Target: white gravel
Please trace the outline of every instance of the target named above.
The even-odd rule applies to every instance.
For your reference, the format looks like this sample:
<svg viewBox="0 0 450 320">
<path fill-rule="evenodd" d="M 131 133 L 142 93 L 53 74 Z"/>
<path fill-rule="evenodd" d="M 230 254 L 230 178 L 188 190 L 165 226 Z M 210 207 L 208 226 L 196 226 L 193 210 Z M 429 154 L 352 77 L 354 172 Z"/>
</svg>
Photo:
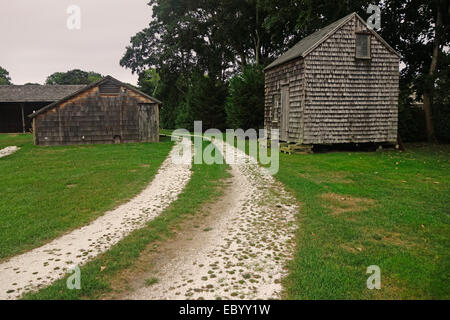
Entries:
<svg viewBox="0 0 450 320">
<path fill-rule="evenodd" d="M 242 160 L 231 164 L 233 177 L 227 192 L 212 208 L 214 216 L 209 223 L 207 230 L 199 230 L 172 244 L 161 248 L 159 255 L 153 259 L 156 266 L 133 284 L 134 291 L 121 297 L 127 299 L 280 299 L 282 291 L 281 280 L 287 274 L 285 266 L 292 257 L 295 244 L 294 238 L 296 230 L 295 216 L 298 210 L 296 200 L 264 169 L 257 164 L 255 160 L 236 148 L 230 147 L 235 156 Z M 158 282 L 146 287 L 145 279 L 156 277 Z M 223 154 L 224 142 L 214 141 L 216 145 Z"/>
<path fill-rule="evenodd" d="M 0 149 L 0 158 L 2 158 L 12 154 L 19 150 L 20 148 L 16 146 L 9 146 L 2 149 Z"/>
<path fill-rule="evenodd" d="M 17 299 L 25 292 L 47 286 L 56 280 L 64 276 L 68 267 L 72 265 L 82 265 L 92 258 L 108 249 L 134 230 L 142 227 L 149 221 L 156 217 L 175 200 L 189 181 L 191 174 L 191 164 L 174 164 L 172 160 L 175 156 L 179 156 L 182 144 L 188 144 L 191 148 L 191 139 L 185 139 L 175 145 L 150 184 L 138 195 L 130 201 L 103 215 L 88 225 L 73 231 L 43 246 L 18 256 L 14 257 L 0 265 L 0 299 Z M 83 284 L 81 274 L 81 286 Z"/>
</svg>

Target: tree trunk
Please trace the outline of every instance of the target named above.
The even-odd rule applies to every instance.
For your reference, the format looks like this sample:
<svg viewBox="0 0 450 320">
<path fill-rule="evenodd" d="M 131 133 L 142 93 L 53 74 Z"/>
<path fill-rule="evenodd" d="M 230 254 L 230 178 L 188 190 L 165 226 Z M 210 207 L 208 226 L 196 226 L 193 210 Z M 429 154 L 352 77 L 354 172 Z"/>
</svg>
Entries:
<svg viewBox="0 0 450 320">
<path fill-rule="evenodd" d="M 259 65 L 260 63 L 260 49 L 261 45 L 260 44 L 260 39 L 257 31 L 256 51 L 255 49 L 256 53 L 256 65 Z"/>
<path fill-rule="evenodd" d="M 244 70 L 245 66 L 246 68 L 247 62 L 246 57 L 244 53 L 242 52 L 238 55 L 240 55 L 240 61 L 238 62 L 240 65 L 242 70 Z"/>
<path fill-rule="evenodd" d="M 261 45 L 261 41 L 259 31 L 260 26 L 259 25 L 259 3 L 260 2 L 256 1 L 256 30 L 255 34 L 256 38 L 255 45 L 255 55 L 256 65 L 259 65 L 260 63 L 260 57 Z"/>
<path fill-rule="evenodd" d="M 436 10 L 437 10 L 435 27 L 435 37 L 433 47 L 433 51 L 432 58 L 428 75 L 428 80 L 425 88 L 423 94 L 424 109 L 427 135 L 428 142 L 434 142 L 436 141 L 433 122 L 432 117 L 432 108 L 433 96 L 434 82 L 435 72 L 438 64 L 439 54 L 441 39 L 441 32 L 443 24 L 443 18 L 441 9 L 442 5 L 442 1 L 437 1 L 437 5 Z"/>
<path fill-rule="evenodd" d="M 431 103 L 432 99 L 432 95 L 431 90 L 427 89 L 423 91 L 423 99 L 424 105 L 423 103 L 425 118 L 426 130 L 427 138 L 428 142 L 435 142 L 436 138 L 435 139 L 434 127 L 432 119 Z"/>
</svg>

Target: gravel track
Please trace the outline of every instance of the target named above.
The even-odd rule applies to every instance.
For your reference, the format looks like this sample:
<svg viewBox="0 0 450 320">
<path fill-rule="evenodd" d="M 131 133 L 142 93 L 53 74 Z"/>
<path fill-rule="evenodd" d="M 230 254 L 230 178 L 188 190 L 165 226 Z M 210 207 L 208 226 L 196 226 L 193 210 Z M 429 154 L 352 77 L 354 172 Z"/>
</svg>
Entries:
<svg viewBox="0 0 450 320">
<path fill-rule="evenodd" d="M 121 298 L 126 299 L 280 299 L 282 292 L 281 280 L 286 274 L 286 264 L 292 257 L 296 229 L 295 216 L 298 210 L 295 199 L 263 168 L 259 166 L 255 160 L 236 148 L 229 146 L 226 152 L 232 152 L 234 157 L 238 159 L 237 164 L 230 164 L 232 177 L 224 196 L 209 208 L 213 218 L 208 221 L 208 228 L 188 234 L 171 244 L 162 247 L 158 256 L 152 258 L 155 268 L 132 282 L 133 292 L 124 294 Z M 214 141 L 218 149 L 224 154 L 224 141 Z M 150 286 L 146 286 L 145 279 L 155 277 L 158 281 Z"/>
<path fill-rule="evenodd" d="M 2 158 L 12 154 L 19 150 L 20 148 L 16 146 L 11 146 L 0 149 L 0 158 Z"/>
</svg>

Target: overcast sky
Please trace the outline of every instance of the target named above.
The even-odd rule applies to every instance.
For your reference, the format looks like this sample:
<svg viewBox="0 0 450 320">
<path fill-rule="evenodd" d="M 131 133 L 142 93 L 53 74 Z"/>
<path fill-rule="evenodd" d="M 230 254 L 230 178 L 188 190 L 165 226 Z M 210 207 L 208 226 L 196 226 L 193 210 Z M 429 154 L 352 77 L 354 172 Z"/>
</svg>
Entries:
<svg viewBox="0 0 450 320">
<path fill-rule="evenodd" d="M 106 75 L 110 75 L 122 81 L 136 84 L 137 76 L 131 74 L 130 70 L 122 68 L 119 63 L 132 36 L 149 24 L 152 12 L 147 4 L 149 0 L 0 0 L 0 66 L 8 70 L 14 84 L 22 84 L 30 82 L 44 83 L 47 76 L 58 71 L 65 71 L 76 68 L 88 71 L 94 71 Z M 71 5 L 77 5 L 81 10 L 81 30 L 68 30 L 67 21 L 70 15 L 66 9 Z"/>
</svg>

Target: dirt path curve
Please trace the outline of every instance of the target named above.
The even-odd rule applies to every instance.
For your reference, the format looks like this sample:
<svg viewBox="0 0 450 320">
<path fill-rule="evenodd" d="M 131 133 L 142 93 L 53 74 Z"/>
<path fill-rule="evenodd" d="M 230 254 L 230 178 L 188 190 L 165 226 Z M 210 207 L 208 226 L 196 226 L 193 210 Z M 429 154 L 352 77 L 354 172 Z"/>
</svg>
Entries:
<svg viewBox="0 0 450 320">
<path fill-rule="evenodd" d="M 11 146 L 0 149 L 0 158 L 5 157 L 14 153 L 20 149 L 19 147 L 15 146 Z"/>
<path fill-rule="evenodd" d="M 43 246 L 18 256 L 14 257 L 0 265 L 0 299 L 15 299 L 25 292 L 47 286 L 65 275 L 68 268 L 72 265 L 82 265 L 92 258 L 108 249 L 132 231 L 144 226 L 146 222 L 150 221 L 160 214 L 181 193 L 191 176 L 191 164 L 174 164 L 173 158 L 180 155 L 183 144 L 192 144 L 190 139 L 185 139 L 175 145 L 167 158 L 162 164 L 151 183 L 138 195 L 130 201 L 103 215 L 88 225 L 73 231 Z"/>
<path fill-rule="evenodd" d="M 200 230 L 187 232 L 172 243 L 162 247 L 156 257 L 152 257 L 153 269 L 131 285 L 135 291 L 120 298 L 127 299 L 279 299 L 282 289 L 280 281 L 286 274 L 285 266 L 292 254 L 294 246 L 294 235 L 296 230 L 295 217 L 298 208 L 295 201 L 274 178 L 253 159 L 234 147 L 228 147 L 239 160 L 238 164 L 231 164 L 232 172 L 231 184 L 221 199 L 210 208 L 211 214 Z M 159 279 L 157 283 L 147 286 L 144 280 L 152 277 Z M 215 145 L 223 152 L 224 143 L 216 140 Z"/>
</svg>

